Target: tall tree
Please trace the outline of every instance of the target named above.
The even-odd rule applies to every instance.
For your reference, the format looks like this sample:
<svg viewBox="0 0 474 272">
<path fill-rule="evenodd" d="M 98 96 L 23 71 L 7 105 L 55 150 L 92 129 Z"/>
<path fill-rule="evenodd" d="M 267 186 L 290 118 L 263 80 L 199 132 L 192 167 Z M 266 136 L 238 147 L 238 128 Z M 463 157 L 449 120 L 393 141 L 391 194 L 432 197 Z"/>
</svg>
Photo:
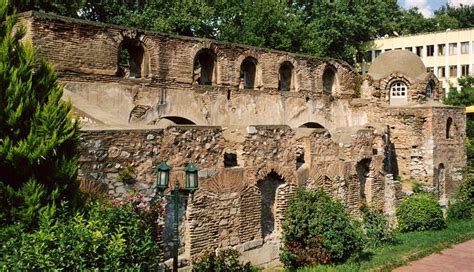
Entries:
<svg viewBox="0 0 474 272">
<path fill-rule="evenodd" d="M 70 119 L 69 114 L 71 107 L 70 103 L 66 103 L 61 100 L 63 90 L 53 69 L 43 61 L 37 62 L 35 51 L 29 42 L 22 41 L 25 35 L 25 28 L 18 26 L 16 17 L 7 15 L 8 0 L 0 0 L 0 20 L 4 22 L 0 27 L 0 163 L 0 193 L 2 212 L 19 206 L 32 204 L 28 197 L 45 196 L 38 201 L 49 201 L 52 192 L 57 191 L 57 198 L 74 201 L 77 189 L 76 181 L 78 166 L 77 162 L 78 158 L 76 150 L 79 142 L 79 124 Z"/>
<path fill-rule="evenodd" d="M 74 17 L 78 17 L 78 12 L 81 7 L 83 3 L 83 0 L 29 0 L 14 0 L 9 3 L 9 12 L 14 12 L 12 11 L 21 12 L 32 10 L 36 10 L 40 11 L 56 13 L 56 14 Z"/>
</svg>

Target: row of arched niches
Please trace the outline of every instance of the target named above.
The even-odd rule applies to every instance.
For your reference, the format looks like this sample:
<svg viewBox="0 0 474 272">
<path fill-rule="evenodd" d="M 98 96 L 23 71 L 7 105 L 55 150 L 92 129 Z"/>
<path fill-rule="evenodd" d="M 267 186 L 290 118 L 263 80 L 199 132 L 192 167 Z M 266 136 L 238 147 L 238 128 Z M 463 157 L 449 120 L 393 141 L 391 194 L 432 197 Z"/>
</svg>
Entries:
<svg viewBox="0 0 474 272">
<path fill-rule="evenodd" d="M 116 75 L 120 77 L 131 78 L 147 78 L 151 77 L 152 65 L 150 50 L 142 41 L 143 36 L 139 35 L 133 36 L 124 36 L 118 50 L 117 70 Z M 192 83 L 196 85 L 217 85 L 218 71 L 218 63 L 219 59 L 216 53 L 215 46 L 210 46 L 210 48 L 201 48 L 194 56 L 192 76 Z M 253 56 L 247 56 L 238 59 L 240 66 L 239 89 L 258 90 L 263 89 L 263 67 L 257 58 Z M 295 61 L 286 60 L 279 63 L 278 76 L 278 91 L 295 91 L 297 83 Z M 338 85 L 337 69 L 334 65 L 326 64 L 323 72 L 322 79 L 323 94 L 331 95 Z"/>
</svg>

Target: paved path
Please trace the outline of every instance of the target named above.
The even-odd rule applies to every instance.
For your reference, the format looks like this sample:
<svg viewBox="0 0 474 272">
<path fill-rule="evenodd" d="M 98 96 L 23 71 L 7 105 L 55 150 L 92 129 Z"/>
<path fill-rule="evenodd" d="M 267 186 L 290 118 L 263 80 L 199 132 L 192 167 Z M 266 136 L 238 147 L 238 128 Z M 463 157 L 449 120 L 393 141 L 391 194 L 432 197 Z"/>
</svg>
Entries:
<svg viewBox="0 0 474 272">
<path fill-rule="evenodd" d="M 424 258 L 410 263 L 406 266 L 398 268 L 392 271 L 399 272 L 444 272 L 456 271 L 454 272 L 474 271 L 474 239 L 460 244 L 455 245 L 451 248 L 446 249 L 439 253 L 432 254 Z"/>
</svg>

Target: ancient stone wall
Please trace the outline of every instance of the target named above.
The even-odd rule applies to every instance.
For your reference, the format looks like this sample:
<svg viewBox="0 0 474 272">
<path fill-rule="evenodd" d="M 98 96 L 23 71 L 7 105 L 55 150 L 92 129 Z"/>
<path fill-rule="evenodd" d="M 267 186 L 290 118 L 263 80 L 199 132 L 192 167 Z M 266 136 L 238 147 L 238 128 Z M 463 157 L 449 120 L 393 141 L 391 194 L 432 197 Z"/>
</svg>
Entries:
<svg viewBox="0 0 474 272">
<path fill-rule="evenodd" d="M 189 257 L 210 248 L 238 246 L 240 250 L 252 250 L 279 235 L 288 200 L 298 186 L 305 186 L 310 189 L 322 188 L 343 202 L 352 213 L 357 214 L 360 203 L 365 202 L 378 208 L 384 208 L 385 203 L 383 193 L 385 189 L 382 162 L 384 158 L 383 131 L 367 127 L 339 133 L 341 142 L 334 142 L 327 131 L 322 129 L 302 129 L 294 130 L 284 126 L 262 126 L 248 127 L 240 134 L 217 127 L 177 126 L 165 129 L 127 130 L 84 130 L 81 139 L 80 178 L 107 184 L 111 194 L 118 196 L 128 190 L 138 190 L 149 196 L 154 194 L 155 167 L 163 160 L 173 167 L 170 180 L 183 180 L 183 166 L 192 160 L 199 168 L 200 186 L 192 201 L 188 201 L 184 230 L 184 253 Z M 360 181 L 357 176 L 357 166 L 360 161 L 371 157 L 370 174 L 366 173 L 372 180 L 369 186 L 364 187 L 366 197 L 362 198 L 360 194 Z M 307 159 L 300 168 L 310 167 L 309 175 L 300 176 L 297 172 L 297 151 L 302 146 Z M 123 184 L 118 178 L 118 173 L 128 165 L 133 169 L 135 180 L 132 184 Z M 224 162 L 225 153 L 235 152 L 239 164 L 227 168 Z"/>
</svg>

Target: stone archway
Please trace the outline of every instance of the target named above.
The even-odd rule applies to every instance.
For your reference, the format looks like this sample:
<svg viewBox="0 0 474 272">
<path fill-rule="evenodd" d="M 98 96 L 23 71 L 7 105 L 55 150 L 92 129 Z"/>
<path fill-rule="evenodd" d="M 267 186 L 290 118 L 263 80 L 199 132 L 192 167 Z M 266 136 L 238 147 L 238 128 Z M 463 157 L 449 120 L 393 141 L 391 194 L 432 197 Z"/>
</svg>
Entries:
<svg viewBox="0 0 474 272">
<path fill-rule="evenodd" d="M 280 206 L 278 202 L 281 201 L 277 196 L 279 187 L 285 184 L 284 179 L 273 171 L 266 176 L 262 179 L 257 182 L 257 187 L 259 190 L 261 198 L 260 215 L 260 220 L 262 239 L 274 233 L 277 228 L 276 224 L 278 216 L 277 213 L 282 212 L 277 210 L 277 207 Z"/>
</svg>

